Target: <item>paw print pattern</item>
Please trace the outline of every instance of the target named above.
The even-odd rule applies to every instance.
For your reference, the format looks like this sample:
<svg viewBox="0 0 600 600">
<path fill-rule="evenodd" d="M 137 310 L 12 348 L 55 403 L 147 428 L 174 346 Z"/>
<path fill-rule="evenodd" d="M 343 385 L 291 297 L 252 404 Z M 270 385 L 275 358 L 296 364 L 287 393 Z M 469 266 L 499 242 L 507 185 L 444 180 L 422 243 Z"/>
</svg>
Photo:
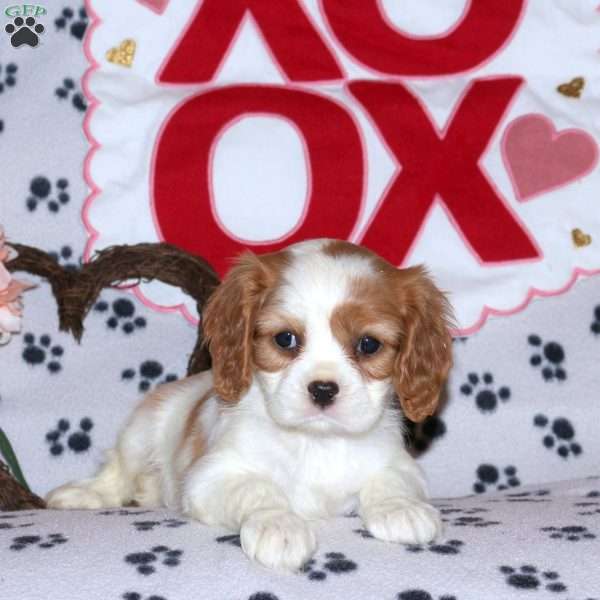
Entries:
<svg viewBox="0 0 600 600">
<path fill-rule="evenodd" d="M 55 19 L 54 23 L 57 31 L 67 31 L 67 26 L 71 36 L 80 41 L 83 39 L 88 25 L 88 16 L 84 6 L 83 6 L 78 9 L 76 16 L 73 9 L 66 7 L 62 10 L 60 16 Z"/>
<path fill-rule="evenodd" d="M 189 523 L 185 521 L 173 518 L 168 518 L 161 521 L 150 520 L 140 521 L 136 521 L 132 523 L 137 531 L 153 531 L 156 527 L 176 528 L 180 527 Z"/>
<path fill-rule="evenodd" d="M 48 370 L 54 374 L 59 372 L 62 368 L 60 361 L 64 353 L 62 346 L 52 344 L 51 337 L 47 334 L 40 336 L 39 341 L 36 343 L 36 337 L 31 333 L 26 333 L 23 339 L 25 347 L 22 353 L 23 360 L 32 366 L 36 366 L 46 364 Z M 49 356 L 50 354 L 50 360 L 46 362 Z"/>
<path fill-rule="evenodd" d="M 5 27 L 5 32 L 10 35 L 11 45 L 16 48 L 22 45 L 28 45 L 35 48 L 39 42 L 39 36 L 43 33 L 45 29 L 43 25 L 36 22 L 35 18 L 30 16 L 24 19 L 18 15 L 12 23 L 8 23 Z"/>
<path fill-rule="evenodd" d="M 73 107 L 82 112 L 86 111 L 87 107 L 87 103 L 84 96 L 81 91 L 76 88 L 75 81 L 71 78 L 64 78 L 61 86 L 55 89 L 55 95 L 61 100 L 70 98 Z"/>
<path fill-rule="evenodd" d="M 490 413 L 495 411 L 500 401 L 505 402 L 509 400 L 511 395 L 510 387 L 502 386 L 496 389 L 494 385 L 494 380 L 492 374 L 488 372 L 483 373 L 481 377 L 476 373 L 473 372 L 468 374 L 468 381 L 463 384 L 460 389 L 461 393 L 465 396 L 469 396 L 474 395 L 475 402 L 479 410 L 484 413 Z"/>
<path fill-rule="evenodd" d="M 477 507 L 467 509 L 447 507 L 439 507 L 443 522 L 456 527 L 475 527 L 479 528 L 500 525 L 500 521 L 494 521 L 488 520 L 481 516 L 475 516 L 484 513 L 489 512 L 489 509 Z"/>
<path fill-rule="evenodd" d="M 131 334 L 137 329 L 141 329 L 146 327 L 147 323 L 146 318 L 139 316 L 135 316 L 135 305 L 129 298 L 119 298 L 110 304 L 103 300 L 96 303 L 94 310 L 100 313 L 108 313 L 110 307 L 112 310 L 105 323 L 109 329 L 115 330 L 119 328 L 126 334 Z"/>
<path fill-rule="evenodd" d="M 330 552 L 325 555 L 325 559 L 320 567 L 317 567 L 317 562 L 315 558 L 311 559 L 302 567 L 301 572 L 306 574 L 311 581 L 322 581 L 326 579 L 329 573 L 338 575 L 349 573 L 357 569 L 357 564 L 346 557 L 345 554 L 338 552 Z"/>
<path fill-rule="evenodd" d="M 509 566 L 501 566 L 500 571 L 505 577 L 506 583 L 511 586 L 520 589 L 536 590 L 541 587 L 552 592 L 564 592 L 568 588 L 560 581 L 560 577 L 558 573 L 554 571 L 547 571 L 540 573 L 536 567 L 531 565 L 523 565 L 517 569 Z"/>
<path fill-rule="evenodd" d="M 570 526 L 558 527 L 550 526 L 541 528 L 540 530 L 549 534 L 548 536 L 550 539 L 565 540 L 575 542 L 583 540 L 587 540 L 596 539 L 597 536 L 589 531 L 587 527 L 572 525 Z"/>
<path fill-rule="evenodd" d="M 88 451 L 92 443 L 90 433 L 93 427 L 93 421 L 88 417 L 83 417 L 79 424 L 80 430 L 70 434 L 67 439 L 67 444 L 70 450 L 78 454 Z M 64 452 L 64 447 L 62 440 L 71 428 L 70 423 L 66 418 L 61 418 L 57 423 L 56 428 L 50 431 L 46 435 L 46 441 L 49 445 L 49 453 L 54 456 L 59 456 Z"/>
<path fill-rule="evenodd" d="M 437 416 L 430 416 L 420 423 L 416 423 L 409 421 L 405 421 L 406 429 L 405 440 L 409 448 L 414 449 L 417 453 L 421 453 L 427 450 L 435 440 L 444 436 L 446 432 L 446 425 L 444 421 Z"/>
<path fill-rule="evenodd" d="M 27 528 L 32 526 L 35 524 L 33 523 L 12 523 L 0 522 L 0 531 L 4 530 L 15 529 Z M 6 517 L 0 517 L 0 519 L 4 518 Z M 20 515 L 18 516 L 22 516 L 24 515 Z"/>
<path fill-rule="evenodd" d="M 129 516 L 147 514 L 153 512 L 149 510 L 139 510 L 117 509 L 113 509 L 109 510 L 105 510 L 94 514 L 101 516 Z"/>
<path fill-rule="evenodd" d="M 231 535 L 226 535 L 216 538 L 217 543 L 224 543 L 241 548 L 241 539 L 239 534 L 229 534 Z"/>
<path fill-rule="evenodd" d="M 154 547 L 149 551 L 132 553 L 125 556 L 125 561 L 135 567 L 138 573 L 145 575 L 149 575 L 156 572 L 156 566 L 159 562 L 168 567 L 174 567 L 180 565 L 180 560 L 183 554 L 183 550 L 177 549 L 172 549 L 163 545 L 159 545 Z"/>
<path fill-rule="evenodd" d="M 167 600 L 162 596 L 155 595 L 153 594 L 145 599 L 140 593 L 136 592 L 125 592 L 122 596 L 122 600 Z"/>
<path fill-rule="evenodd" d="M 411 589 L 399 593 L 397 596 L 397 600 L 435 600 L 435 597 L 428 592 L 421 589 Z M 440 596 L 438 600 L 456 600 L 456 596 L 452 595 L 444 595 Z"/>
<path fill-rule="evenodd" d="M 15 86 L 17 82 L 16 73 L 17 75 L 18 67 L 15 63 L 9 63 L 4 66 L 0 64 L 0 94 L 6 90 Z"/>
<path fill-rule="evenodd" d="M 544 446 L 550 450 L 555 448 L 558 455 L 567 459 L 570 455 L 577 457 L 582 453 L 582 446 L 574 440 L 575 436 L 575 430 L 571 422 L 565 418 L 560 417 L 553 420 L 550 426 L 551 432 L 544 436 L 542 441 Z M 547 428 L 549 424 L 549 419 L 545 415 L 539 414 L 534 417 L 534 425 L 543 429 Z"/>
<path fill-rule="evenodd" d="M 541 373 L 544 380 L 549 382 L 555 380 L 563 381 L 567 378 L 567 374 L 563 364 L 565 360 L 565 353 L 562 345 L 554 341 L 544 343 L 540 336 L 536 334 L 531 334 L 528 338 L 528 343 L 534 351 L 530 358 L 530 364 L 535 368 L 541 367 Z"/>
<path fill-rule="evenodd" d="M 138 385 L 139 392 L 146 392 L 154 385 L 176 381 L 178 378 L 176 374 L 167 374 L 162 380 L 158 381 L 164 371 L 163 367 L 159 362 L 152 360 L 146 360 L 139 366 L 139 376 L 141 380 Z M 133 380 L 136 376 L 136 369 L 126 369 L 122 371 L 121 376 L 122 380 Z"/>
<path fill-rule="evenodd" d="M 30 183 L 30 194 L 26 201 L 27 208 L 30 212 L 34 212 L 41 203 L 46 203 L 47 209 L 53 213 L 58 213 L 62 207 L 70 202 L 70 196 L 68 188 L 70 182 L 65 178 L 61 178 L 57 179 L 54 185 L 54 190 L 51 182 L 47 177 L 39 175 L 33 178 Z"/>
<path fill-rule="evenodd" d="M 426 545 L 420 544 L 410 544 L 404 547 L 408 552 L 415 553 L 419 553 L 427 550 L 434 553 L 444 555 L 455 555 L 459 554 L 464 543 L 462 540 L 453 539 L 443 543 L 430 543 Z"/>
<path fill-rule="evenodd" d="M 480 464 L 476 471 L 477 480 L 473 487 L 475 493 L 483 493 L 487 491 L 489 487 L 495 487 L 495 489 L 500 491 L 508 489 L 510 487 L 516 487 L 520 485 L 520 481 L 516 475 L 518 470 L 511 464 L 503 469 L 502 476 L 498 468 L 490 464 Z"/>
<path fill-rule="evenodd" d="M 47 253 L 62 266 L 67 270 L 72 272 L 77 271 L 81 268 L 81 259 L 75 262 L 76 261 L 71 260 L 73 257 L 73 249 L 69 246 L 62 246 L 59 252 L 51 251 Z"/>
<path fill-rule="evenodd" d="M 48 534 L 45 538 L 38 535 L 21 536 L 13 538 L 10 550 L 19 551 L 36 546 L 42 549 L 50 549 L 67 542 L 69 540 L 63 534 L 59 533 Z"/>
</svg>

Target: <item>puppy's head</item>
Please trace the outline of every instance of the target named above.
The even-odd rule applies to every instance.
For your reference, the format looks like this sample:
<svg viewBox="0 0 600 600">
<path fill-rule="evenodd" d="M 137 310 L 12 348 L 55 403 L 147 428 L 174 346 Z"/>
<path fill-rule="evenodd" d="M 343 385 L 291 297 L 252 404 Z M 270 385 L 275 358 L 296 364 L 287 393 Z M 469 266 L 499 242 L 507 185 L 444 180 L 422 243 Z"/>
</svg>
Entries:
<svg viewBox="0 0 600 600">
<path fill-rule="evenodd" d="M 397 394 L 405 416 L 419 422 L 435 411 L 441 390 L 451 364 L 450 309 L 445 296 L 438 290 L 422 268 L 397 269 L 366 249 L 342 241 L 316 240 L 294 245 L 281 252 L 260 256 L 244 253 L 209 300 L 203 315 L 203 327 L 213 359 L 214 384 L 218 394 L 225 400 L 234 402 L 244 395 L 255 377 L 261 388 L 269 415 L 281 427 L 323 433 L 360 433 L 369 430 L 379 419 L 389 401 Z"/>
</svg>

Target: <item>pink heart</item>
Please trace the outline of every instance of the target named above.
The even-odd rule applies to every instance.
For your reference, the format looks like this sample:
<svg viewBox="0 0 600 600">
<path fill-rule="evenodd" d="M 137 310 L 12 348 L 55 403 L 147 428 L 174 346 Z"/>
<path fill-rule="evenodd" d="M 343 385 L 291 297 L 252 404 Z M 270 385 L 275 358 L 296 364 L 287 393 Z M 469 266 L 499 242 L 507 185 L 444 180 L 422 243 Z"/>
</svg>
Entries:
<svg viewBox="0 0 600 600">
<path fill-rule="evenodd" d="M 171 0 L 136 0 L 141 4 L 142 4 L 159 14 L 163 13 L 170 1 Z"/>
<path fill-rule="evenodd" d="M 598 159 L 598 148 L 594 139 L 587 132 L 577 129 L 568 129 L 557 132 L 552 122 L 545 115 L 529 114 L 517 118 L 507 126 L 502 139 L 502 155 L 518 201 L 528 200 L 538 195 L 563 186 L 585 176 L 596 166 Z"/>
</svg>

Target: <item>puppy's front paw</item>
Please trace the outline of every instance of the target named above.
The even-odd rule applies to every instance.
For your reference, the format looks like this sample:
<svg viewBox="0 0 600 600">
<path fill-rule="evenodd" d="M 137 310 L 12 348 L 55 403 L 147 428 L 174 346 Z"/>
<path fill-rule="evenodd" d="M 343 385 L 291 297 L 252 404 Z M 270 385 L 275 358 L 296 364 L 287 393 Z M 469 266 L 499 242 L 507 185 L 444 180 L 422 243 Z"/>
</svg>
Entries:
<svg viewBox="0 0 600 600">
<path fill-rule="evenodd" d="M 431 505 L 416 499 L 402 498 L 363 508 L 362 515 L 367 529 L 374 537 L 386 541 L 413 544 L 427 543 L 439 536 L 442 530 L 441 520 L 438 511 Z"/>
<path fill-rule="evenodd" d="M 242 524 L 240 533 L 242 548 L 248 557 L 267 567 L 289 571 L 296 571 L 300 569 L 316 550 L 316 538 L 314 533 L 306 522 L 299 517 L 292 513 L 279 510 L 261 510 L 249 516 Z"/>
<path fill-rule="evenodd" d="M 51 491 L 46 497 L 47 507 L 53 509 L 97 509 L 107 506 L 101 495 L 87 487 L 74 484 L 66 484 Z"/>
</svg>

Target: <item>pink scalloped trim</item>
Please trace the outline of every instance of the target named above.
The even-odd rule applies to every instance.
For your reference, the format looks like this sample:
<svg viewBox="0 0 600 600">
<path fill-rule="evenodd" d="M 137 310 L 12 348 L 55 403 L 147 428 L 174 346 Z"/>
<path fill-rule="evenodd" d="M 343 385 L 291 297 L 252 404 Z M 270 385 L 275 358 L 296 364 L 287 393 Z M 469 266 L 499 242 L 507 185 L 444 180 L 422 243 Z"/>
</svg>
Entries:
<svg viewBox="0 0 600 600">
<path fill-rule="evenodd" d="M 84 252 L 84 261 L 89 261 L 91 256 L 93 247 L 100 234 L 91 224 L 89 217 L 89 211 L 92 203 L 101 192 L 91 177 L 90 164 L 100 145 L 91 134 L 90 123 L 94 112 L 101 102 L 89 90 L 89 79 L 95 70 L 100 66 L 93 56 L 90 47 L 91 38 L 96 28 L 101 24 L 101 20 L 92 7 L 92 0 L 84 0 L 91 24 L 84 39 L 84 52 L 89 65 L 82 79 L 82 89 L 88 101 L 88 109 L 84 118 L 83 127 L 84 133 L 91 146 L 84 161 L 84 178 L 91 191 L 84 202 L 82 213 L 82 220 L 89 237 Z M 591 270 L 575 267 L 572 272 L 566 284 L 556 290 L 541 290 L 534 287 L 530 287 L 524 300 L 519 304 L 511 309 L 500 309 L 484 305 L 477 320 L 470 326 L 453 330 L 453 335 L 464 336 L 477 332 L 486 322 L 490 316 L 508 316 L 521 312 L 537 297 L 548 297 L 560 295 L 570 290 L 579 278 L 600 275 L 600 268 Z M 119 289 L 129 290 L 146 306 L 158 312 L 167 313 L 180 312 L 184 318 L 194 325 L 198 325 L 198 319 L 193 316 L 183 303 L 177 305 L 167 306 L 158 305 L 146 297 L 138 286 L 125 285 Z"/>
</svg>

